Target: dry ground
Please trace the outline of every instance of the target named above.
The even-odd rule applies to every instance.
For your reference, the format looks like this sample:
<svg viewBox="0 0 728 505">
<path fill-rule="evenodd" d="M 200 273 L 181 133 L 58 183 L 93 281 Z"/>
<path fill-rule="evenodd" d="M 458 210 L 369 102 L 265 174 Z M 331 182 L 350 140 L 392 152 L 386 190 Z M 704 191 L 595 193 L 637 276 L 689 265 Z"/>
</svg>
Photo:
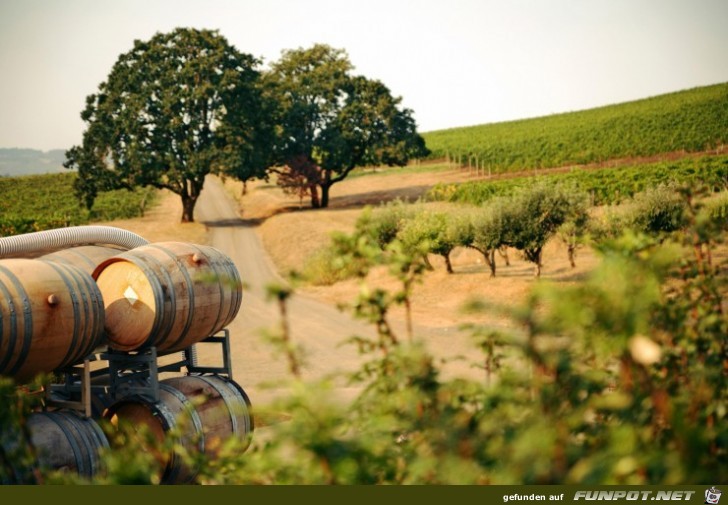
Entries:
<svg viewBox="0 0 728 505">
<path fill-rule="evenodd" d="M 351 178 L 333 186 L 330 208 L 315 210 L 300 206 L 297 199 L 284 195 L 274 184 L 260 182 L 252 185 L 246 196 L 240 198 L 241 184 L 230 180 L 225 183 L 230 193 L 239 198 L 242 217 L 258 224 L 256 230 L 279 271 L 301 270 L 307 258 L 317 250 L 327 244 L 333 231 L 351 231 L 363 207 L 398 198 L 415 200 L 435 183 L 468 180 L 467 170 L 406 173 L 393 169 L 388 172 Z M 511 327 L 513 322 L 499 311 L 484 311 L 466 314 L 461 310 L 466 303 L 477 297 L 488 304 L 513 308 L 523 302 L 530 288 L 537 282 L 533 277 L 533 266 L 519 257 L 515 251 L 509 251 L 510 267 L 499 257 L 497 278 L 491 278 L 480 254 L 472 250 L 458 249 L 452 255 L 455 274 L 447 275 L 442 257 L 433 256 L 431 260 L 436 271 L 427 273 L 423 283 L 415 288 L 413 302 L 413 318 L 419 330 L 436 340 L 438 336 L 453 335 L 461 324 L 468 322 Z M 573 283 L 596 264 L 596 257 L 588 250 L 580 250 L 575 270 L 570 267 L 565 246 L 554 240 L 546 246 L 541 282 Z M 331 304 L 352 302 L 359 288 L 358 281 L 350 280 L 330 286 L 306 286 L 301 289 L 304 294 Z M 384 272 L 375 272 L 370 279 L 371 284 L 394 286 L 393 281 Z M 402 332 L 404 315 L 400 309 L 392 314 Z M 442 207 L 448 204 L 430 203 L 429 205 Z M 447 340 L 442 340 L 443 349 L 448 347 Z"/>
<path fill-rule="evenodd" d="M 202 244 L 207 244 L 208 239 L 206 226 L 199 223 L 181 223 L 182 207 L 180 197 L 170 191 L 164 190 L 159 193 L 158 201 L 146 212 L 144 217 L 131 219 L 119 220 L 99 224 L 113 226 L 128 230 L 141 236 L 151 242 L 180 241 Z"/>
</svg>

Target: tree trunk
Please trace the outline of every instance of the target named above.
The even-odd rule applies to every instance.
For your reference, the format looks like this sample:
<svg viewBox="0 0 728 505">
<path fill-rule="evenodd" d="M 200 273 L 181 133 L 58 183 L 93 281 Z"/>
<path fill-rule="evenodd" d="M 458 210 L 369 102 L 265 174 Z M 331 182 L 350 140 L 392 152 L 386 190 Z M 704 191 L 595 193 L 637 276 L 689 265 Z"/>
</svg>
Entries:
<svg viewBox="0 0 728 505">
<path fill-rule="evenodd" d="M 320 183 L 321 191 L 321 208 L 328 208 L 329 204 L 329 195 L 331 186 L 339 180 L 332 180 L 332 174 L 331 170 L 322 170 L 323 177 Z"/>
<path fill-rule="evenodd" d="M 181 195 L 182 199 L 183 211 L 181 220 L 183 223 L 194 222 L 194 210 L 197 200 L 197 196 Z"/>
<path fill-rule="evenodd" d="M 412 314 L 411 301 L 408 294 L 404 299 L 405 310 L 406 316 L 406 330 L 409 344 L 413 342 L 413 329 Z"/>
<path fill-rule="evenodd" d="M 320 204 L 321 208 L 328 208 L 329 202 L 329 195 L 331 184 L 327 184 L 323 183 L 325 184 L 321 184 L 321 200 Z"/>
<path fill-rule="evenodd" d="M 540 246 L 539 248 L 527 250 L 524 251 L 527 259 L 535 264 L 534 277 L 540 278 L 542 266 L 542 249 Z"/>
<path fill-rule="evenodd" d="M 243 196 L 247 195 L 247 180 L 242 180 L 243 184 L 241 196 Z"/>
<path fill-rule="evenodd" d="M 576 267 L 575 260 L 576 246 L 572 244 L 568 244 L 568 256 L 570 263 L 571 267 L 574 268 Z"/>
<path fill-rule="evenodd" d="M 491 250 L 481 251 L 484 257 L 484 259 L 490 270 L 490 278 L 496 277 L 495 249 L 489 249 Z"/>
<path fill-rule="evenodd" d="M 317 186 L 314 184 L 312 184 L 309 189 L 310 189 L 311 203 L 312 208 L 320 208 L 322 207 L 321 203 L 319 199 L 318 190 Z"/>
<path fill-rule="evenodd" d="M 452 265 L 450 258 L 450 254 L 448 252 L 447 254 L 443 254 L 443 256 L 445 260 L 447 272 L 448 274 L 452 274 L 454 273 Z"/>
<path fill-rule="evenodd" d="M 504 260 L 505 262 L 505 266 L 510 266 L 510 263 L 508 253 L 508 248 L 504 246 L 497 249 L 500 255 Z"/>
<path fill-rule="evenodd" d="M 195 206 L 203 187 L 204 181 L 204 175 L 203 178 L 198 180 L 192 179 L 183 179 L 179 193 L 182 200 L 183 208 L 183 212 L 181 221 L 184 223 L 190 222 L 194 222 L 194 210 Z"/>
<path fill-rule="evenodd" d="M 434 271 L 434 268 L 429 260 L 429 258 L 427 254 L 425 254 L 421 257 L 423 258 L 423 262 L 425 266 L 428 271 Z"/>
</svg>

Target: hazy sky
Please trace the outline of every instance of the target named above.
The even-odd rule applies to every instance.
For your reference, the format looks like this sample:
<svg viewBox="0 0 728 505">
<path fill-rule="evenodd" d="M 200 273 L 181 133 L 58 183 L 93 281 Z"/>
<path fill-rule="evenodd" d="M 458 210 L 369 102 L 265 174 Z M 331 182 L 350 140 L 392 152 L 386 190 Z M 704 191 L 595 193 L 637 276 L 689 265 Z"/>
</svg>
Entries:
<svg viewBox="0 0 728 505">
<path fill-rule="evenodd" d="M 65 148 L 80 143 L 84 125 L 79 116 L 87 95 L 94 93 L 107 76 L 118 56 L 132 47 L 134 39 L 144 39 L 180 26 L 216 29 L 238 48 L 268 62 L 278 59 L 283 49 L 307 47 L 319 41 L 347 51 L 358 73 L 381 80 L 412 109 L 421 131 L 538 116 L 620 102 L 693 87 L 728 81 L 728 0 L 359 0 L 19 0 L 0 0 L 0 147 Z"/>
</svg>

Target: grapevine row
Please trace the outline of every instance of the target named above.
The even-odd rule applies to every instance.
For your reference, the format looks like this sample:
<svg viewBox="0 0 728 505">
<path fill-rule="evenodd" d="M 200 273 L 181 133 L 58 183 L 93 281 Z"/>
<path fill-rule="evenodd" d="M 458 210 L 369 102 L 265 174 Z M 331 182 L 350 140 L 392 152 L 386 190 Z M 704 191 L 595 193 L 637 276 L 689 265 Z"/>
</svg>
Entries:
<svg viewBox="0 0 728 505">
<path fill-rule="evenodd" d="M 74 172 L 54 174 L 7 178 L 0 178 L 0 194 L 4 196 L 0 201 L 0 236 L 7 236 L 62 227 L 86 224 L 92 221 L 106 221 L 136 217 L 143 214 L 144 208 L 152 202 L 155 193 L 148 189 L 140 189 L 133 191 L 119 190 L 100 193 L 93 210 L 89 211 L 80 204 L 74 193 L 73 183 L 77 176 Z"/>
</svg>

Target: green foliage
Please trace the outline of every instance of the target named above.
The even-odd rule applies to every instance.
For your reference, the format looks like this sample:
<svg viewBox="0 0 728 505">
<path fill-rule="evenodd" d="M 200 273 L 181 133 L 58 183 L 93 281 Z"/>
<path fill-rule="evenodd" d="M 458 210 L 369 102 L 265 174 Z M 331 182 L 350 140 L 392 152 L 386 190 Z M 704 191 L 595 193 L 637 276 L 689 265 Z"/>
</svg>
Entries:
<svg viewBox="0 0 728 505">
<path fill-rule="evenodd" d="M 492 201 L 480 211 L 471 214 L 471 219 L 473 231 L 472 237 L 469 243 L 463 245 L 476 249 L 483 254 L 484 259 L 490 270 L 491 277 L 495 277 L 496 271 L 495 253 L 498 249 L 507 245 L 508 222 L 506 218 L 509 202 L 504 198 L 500 198 Z"/>
<path fill-rule="evenodd" d="M 357 274 L 355 269 L 346 269 L 344 265 L 340 262 L 337 253 L 330 245 L 326 245 L 309 256 L 305 259 L 301 274 L 305 280 L 314 285 L 324 286 L 328 286 L 353 277 Z"/>
<path fill-rule="evenodd" d="M 590 223 L 589 204 L 587 194 L 572 193 L 570 200 L 570 209 L 566 220 L 557 230 L 557 234 L 560 239 L 567 247 L 567 252 L 571 267 L 576 268 L 575 259 L 577 250 L 586 243 Z"/>
<path fill-rule="evenodd" d="M 614 168 L 595 170 L 587 170 L 575 169 L 567 173 L 544 175 L 535 178 L 539 183 L 551 186 L 567 185 L 589 194 L 593 205 L 603 205 L 619 203 L 646 189 L 669 183 L 692 186 L 705 185 L 716 191 L 724 189 L 728 186 L 728 156 L 706 156 L 694 159 L 687 159 L 671 162 L 661 162 Z M 429 200 L 466 203 L 480 205 L 495 197 L 512 195 L 522 188 L 534 184 L 534 177 L 524 177 L 509 179 L 471 182 L 459 184 L 439 184 L 432 188 L 427 195 Z"/>
<path fill-rule="evenodd" d="M 437 131 L 423 134 L 432 158 L 448 158 L 464 164 L 473 163 L 494 173 L 602 162 L 618 158 L 646 157 L 676 151 L 699 152 L 717 148 L 728 143 L 728 137 L 725 126 L 728 122 L 728 82 L 626 103 L 593 109 L 538 118 Z"/>
<path fill-rule="evenodd" d="M 728 288 L 724 264 L 715 261 L 711 252 L 717 244 L 725 245 L 724 220 L 710 218 L 718 204 L 688 198 L 683 230 L 656 238 L 631 229 L 599 244 L 600 263 L 579 285 L 536 284 L 525 306 L 510 310 L 519 331 L 500 332 L 470 326 L 474 341 L 473 365 L 483 368 L 484 380 L 446 379 L 437 361 L 419 340 L 403 341 L 392 331 L 388 313 L 394 304 L 403 303 L 410 285 L 425 273 L 424 265 L 395 239 L 382 249 L 362 220 L 362 228 L 335 240 L 343 262 L 353 260 L 361 267 L 362 289 L 349 310 L 377 327 L 375 338 L 352 337 L 349 341 L 362 351 L 364 364 L 347 378 L 359 392 L 351 404 L 334 400 L 333 379 L 305 384 L 295 372 L 285 387 L 290 393 L 256 415 L 278 420 L 252 449 L 245 452 L 241 441 L 229 440 L 212 459 L 189 454 L 173 437 L 165 443 L 199 469 L 199 484 L 503 484 L 670 485 L 723 482 L 728 478 L 728 373 L 726 369 L 728 322 L 724 301 Z M 122 437 L 121 445 L 103 455 L 109 472 L 95 483 L 154 483 L 156 448 Z M 401 273 L 400 284 L 393 292 L 367 285 L 364 278 L 369 268 L 379 265 Z M 284 318 L 291 289 L 273 286 L 268 290 Z M 296 364 L 303 350 L 280 339 Z M 20 392 L 5 388 L 3 394 L 22 399 Z"/>
<path fill-rule="evenodd" d="M 664 232 L 671 232 L 681 229 L 684 225 L 686 205 L 684 200 L 675 187 L 659 186 L 647 190 L 635 196 L 631 224 L 636 229 L 648 233 L 654 234 Z"/>
<path fill-rule="evenodd" d="M 151 188 L 138 188 L 133 191 L 125 190 L 116 190 L 103 193 L 99 196 L 93 209 L 89 211 L 80 206 L 74 194 L 74 185 L 79 176 L 74 173 L 62 173 L 45 175 L 8 178 L 0 178 L 0 193 L 9 197 L 0 201 L 0 236 L 8 236 L 62 227 L 81 225 L 96 221 L 107 221 L 130 218 L 139 216 L 154 203 L 157 191 Z"/>
<path fill-rule="evenodd" d="M 382 249 L 383 249 L 395 239 L 402 229 L 408 220 L 412 219 L 415 212 L 415 208 L 401 200 L 397 199 L 383 204 L 375 210 L 363 215 L 357 220 L 356 229 L 361 230 L 368 229 Z"/>
<path fill-rule="evenodd" d="M 537 185 L 529 189 L 521 191 L 506 201 L 499 216 L 505 231 L 503 239 L 504 244 L 521 251 L 527 260 L 536 265 L 535 275 L 540 276 L 543 248 L 548 240 L 555 234 L 564 223 L 570 220 L 576 221 L 586 219 L 587 196 L 570 188 L 560 186 L 554 187 L 549 187 L 545 185 Z"/>
<path fill-rule="evenodd" d="M 459 245 L 458 232 L 463 230 L 454 227 L 451 223 L 451 215 L 444 213 L 425 210 L 418 213 L 404 223 L 397 237 L 408 251 L 425 251 L 425 254 L 430 253 L 442 256 L 445 260 L 448 273 L 454 273 L 450 260 L 450 254 L 455 247 Z M 422 259 L 426 261 L 426 256 Z"/>
<path fill-rule="evenodd" d="M 711 224 L 719 230 L 725 231 L 728 230 L 728 189 L 718 194 L 704 202 L 704 206 L 699 217 L 699 222 L 706 224 Z"/>
<path fill-rule="evenodd" d="M 263 99 L 255 59 L 238 51 L 215 31 L 178 28 L 169 33 L 158 33 L 147 41 L 136 41 L 131 50 L 119 56 L 106 81 L 100 84 L 97 93 L 89 96 L 81 116 L 87 126 L 82 144 L 67 151 L 65 167 L 78 169 L 77 192 L 90 208 L 99 192 L 147 185 L 168 189 L 181 196 L 183 204 L 183 221 L 192 221 L 194 206 L 204 183 L 205 176 L 212 171 L 226 172 L 245 179 L 247 173 L 262 173 L 268 164 L 267 148 L 272 138 L 272 126 L 266 118 L 271 109 Z"/>
<path fill-rule="evenodd" d="M 633 231 L 600 245 L 601 264 L 582 284 L 568 287 L 538 283 L 526 307 L 512 312 L 526 332 L 509 335 L 473 328 L 476 345 L 483 351 L 484 382 L 442 379 L 436 362 L 421 345 L 403 343 L 391 333 L 387 310 L 397 297 L 376 288 L 365 288 L 352 308 L 355 314 L 377 324 L 379 340 L 353 339 L 369 361 L 350 379 L 363 390 L 349 407 L 327 401 L 326 384 L 306 389 L 300 382 L 283 408 L 292 415 L 261 448 L 241 460 L 232 483 L 346 484 L 668 484 L 723 481 L 728 473 L 728 391 L 724 366 L 728 320 L 718 301 L 728 288 L 720 267 L 711 266 L 708 254 L 693 253 L 695 214 L 688 210 L 688 230 L 663 241 Z M 368 257 L 376 244 L 350 239 L 346 253 L 354 257 Z"/>
<path fill-rule="evenodd" d="M 30 443 L 30 435 L 25 422 L 32 409 L 39 407 L 41 397 L 37 394 L 30 396 L 29 391 L 35 390 L 39 392 L 39 382 L 31 384 L 26 388 L 18 388 L 12 379 L 0 377 L 0 442 L 0 484 L 31 484 L 42 482 L 42 477 L 37 468 L 37 460 L 34 449 Z"/>
<path fill-rule="evenodd" d="M 276 144 L 276 162 L 308 180 L 313 207 L 328 207 L 330 187 L 348 176 L 357 166 L 386 164 L 392 166 L 403 166 L 410 159 L 428 154 L 424 142 L 417 132 L 411 110 L 401 108 L 401 98 L 393 97 L 389 89 L 379 81 L 351 74 L 353 67 L 345 51 L 322 44 L 316 44 L 310 48 L 285 51 L 266 76 L 266 93 L 279 105 L 276 113 L 278 140 Z M 298 171 L 297 166 L 314 166 L 316 170 Z M 317 185 L 321 192 L 319 200 Z"/>
</svg>

